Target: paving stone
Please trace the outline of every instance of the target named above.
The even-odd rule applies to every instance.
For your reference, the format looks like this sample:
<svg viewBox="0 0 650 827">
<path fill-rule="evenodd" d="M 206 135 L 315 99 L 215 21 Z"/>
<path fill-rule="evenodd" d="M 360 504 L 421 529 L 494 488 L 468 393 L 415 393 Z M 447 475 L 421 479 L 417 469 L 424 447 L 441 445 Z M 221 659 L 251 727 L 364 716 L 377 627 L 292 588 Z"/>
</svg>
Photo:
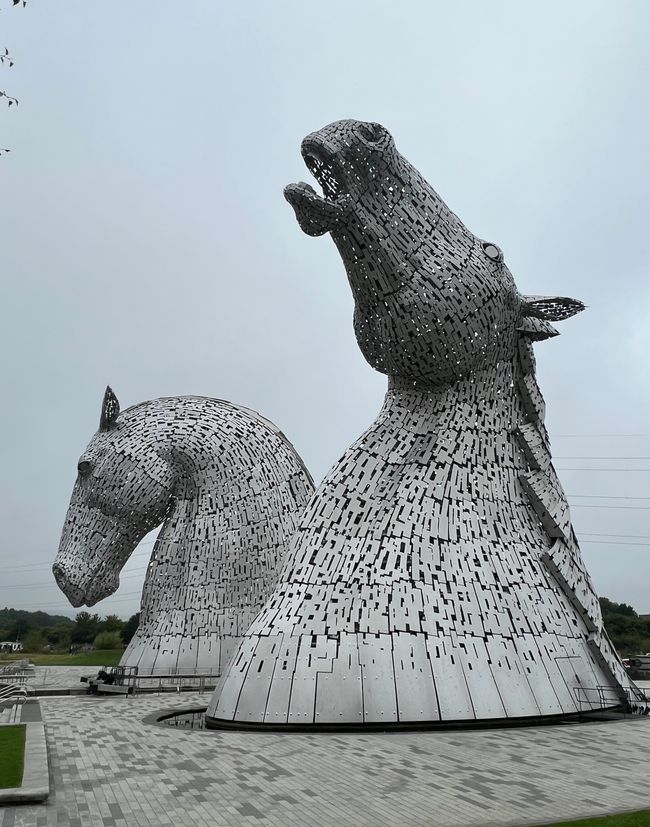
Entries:
<svg viewBox="0 0 650 827">
<path fill-rule="evenodd" d="M 0 827 L 140 827 L 190 825 L 328 825 L 366 827 L 381 825 L 452 827 L 518 827 L 547 820 L 593 815 L 633 808 L 650 808 L 650 792 L 647 785 L 647 756 L 650 749 L 650 719 L 640 719 L 566 726 L 444 732 L 344 733 L 286 733 L 186 730 L 145 724 L 142 719 L 158 710 L 199 706 L 210 696 L 193 692 L 169 702 L 169 696 L 155 695 L 105 699 L 81 696 L 65 696 L 40 699 L 48 739 L 53 789 L 45 804 L 8 807 L 0 812 Z"/>
</svg>

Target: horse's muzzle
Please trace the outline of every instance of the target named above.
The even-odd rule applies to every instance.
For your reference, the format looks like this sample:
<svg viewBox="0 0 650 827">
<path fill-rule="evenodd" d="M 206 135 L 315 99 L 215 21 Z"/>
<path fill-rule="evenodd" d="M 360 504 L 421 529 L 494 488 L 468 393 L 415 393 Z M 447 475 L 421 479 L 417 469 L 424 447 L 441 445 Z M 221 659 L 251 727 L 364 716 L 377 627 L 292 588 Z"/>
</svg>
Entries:
<svg viewBox="0 0 650 827">
<path fill-rule="evenodd" d="M 53 574 L 58 585 L 61 590 L 66 596 L 73 607 L 77 608 L 84 604 L 86 595 L 83 589 L 73 583 L 66 573 L 62 566 L 56 563 L 52 567 Z"/>
</svg>

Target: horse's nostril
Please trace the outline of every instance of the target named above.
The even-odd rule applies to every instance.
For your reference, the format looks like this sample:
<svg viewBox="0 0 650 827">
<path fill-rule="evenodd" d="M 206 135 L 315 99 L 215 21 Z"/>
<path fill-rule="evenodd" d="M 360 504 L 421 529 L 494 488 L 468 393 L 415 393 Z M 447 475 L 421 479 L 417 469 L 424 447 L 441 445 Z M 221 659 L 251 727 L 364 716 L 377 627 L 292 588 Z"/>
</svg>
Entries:
<svg viewBox="0 0 650 827">
<path fill-rule="evenodd" d="M 73 606 L 78 607 L 84 603 L 86 597 L 84 588 L 75 581 L 74 573 L 71 577 L 60 564 L 56 563 L 52 567 L 52 571 L 55 579 L 58 586 L 68 599 Z"/>
<path fill-rule="evenodd" d="M 52 567 L 52 571 L 55 579 L 59 587 L 63 589 L 67 582 L 63 568 L 58 564 L 54 563 Z"/>
</svg>

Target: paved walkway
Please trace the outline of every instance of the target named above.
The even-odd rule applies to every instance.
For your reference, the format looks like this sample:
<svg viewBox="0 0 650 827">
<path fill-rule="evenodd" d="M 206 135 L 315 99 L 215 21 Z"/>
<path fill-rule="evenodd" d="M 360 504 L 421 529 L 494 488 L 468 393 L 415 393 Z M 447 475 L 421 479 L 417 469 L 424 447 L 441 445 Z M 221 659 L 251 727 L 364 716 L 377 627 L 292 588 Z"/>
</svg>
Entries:
<svg viewBox="0 0 650 827">
<path fill-rule="evenodd" d="M 144 716 L 164 708 L 207 704 L 209 693 L 179 696 L 159 695 L 112 698 L 65 696 L 40 699 L 49 744 L 53 792 L 46 803 L 0 809 L 0 827 L 167 827 L 185 825 L 365 826 L 394 825 L 409 827 L 417 825 L 460 826 L 520 825 L 650 806 L 650 789 L 647 782 L 647 757 L 650 752 L 650 720 L 481 731 L 410 733 L 314 734 L 189 731 L 143 724 Z"/>
<path fill-rule="evenodd" d="M 89 675 L 95 676 L 101 667 L 95 666 L 34 666 L 34 675 L 27 681 L 26 686 L 30 689 L 38 690 L 43 689 L 84 689 L 85 685 L 80 682 L 80 677 Z"/>
</svg>

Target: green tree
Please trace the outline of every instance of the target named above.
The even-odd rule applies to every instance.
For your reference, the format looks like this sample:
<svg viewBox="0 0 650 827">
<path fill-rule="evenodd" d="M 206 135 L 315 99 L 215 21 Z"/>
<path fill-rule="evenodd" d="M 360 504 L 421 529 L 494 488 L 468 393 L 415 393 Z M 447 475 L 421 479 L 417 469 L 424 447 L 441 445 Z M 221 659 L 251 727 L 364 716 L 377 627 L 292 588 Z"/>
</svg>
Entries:
<svg viewBox="0 0 650 827">
<path fill-rule="evenodd" d="M 614 602 L 603 596 L 600 600 L 604 626 L 616 650 L 623 656 L 632 656 L 650 651 L 650 623 L 638 617 L 636 611 L 628 604 Z"/>
<path fill-rule="evenodd" d="M 102 631 L 109 632 L 121 632 L 125 625 L 124 621 L 113 613 L 112 615 L 108 615 L 100 625 Z"/>
<path fill-rule="evenodd" d="M 48 643 L 54 648 L 64 650 L 69 648 L 71 641 L 71 634 L 75 624 L 71 621 L 67 622 L 61 622 L 45 628 L 44 632 L 47 638 Z"/>
<path fill-rule="evenodd" d="M 129 643 L 135 634 L 139 625 L 140 613 L 138 612 L 130 617 L 124 626 L 121 633 L 122 639 L 125 645 Z"/>
<path fill-rule="evenodd" d="M 638 616 L 633 607 L 627 604 L 614 602 L 605 597 L 598 598 L 599 599 L 603 616 L 612 614 L 619 615 L 623 615 L 629 617 L 636 617 Z"/>
<path fill-rule="evenodd" d="M 98 632 L 98 628 L 100 620 L 97 614 L 92 615 L 85 611 L 81 611 L 76 616 L 74 626 L 71 633 L 71 643 L 92 643 Z"/>
</svg>

